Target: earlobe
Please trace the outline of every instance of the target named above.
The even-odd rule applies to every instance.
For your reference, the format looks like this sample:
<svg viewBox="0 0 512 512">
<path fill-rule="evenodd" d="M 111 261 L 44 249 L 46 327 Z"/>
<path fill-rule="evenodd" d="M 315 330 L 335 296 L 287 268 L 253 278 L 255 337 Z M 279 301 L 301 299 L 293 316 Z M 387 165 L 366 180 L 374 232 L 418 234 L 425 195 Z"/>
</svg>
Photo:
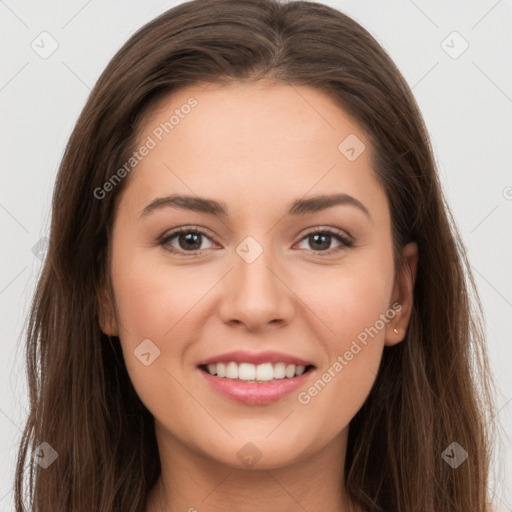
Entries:
<svg viewBox="0 0 512 512">
<path fill-rule="evenodd" d="M 106 286 L 102 286 L 98 294 L 99 312 L 99 320 L 100 328 L 105 335 L 112 336 L 118 336 L 118 328 L 112 300 Z"/>
<path fill-rule="evenodd" d="M 400 342 L 404 339 L 405 335 L 413 309 L 414 297 L 413 291 L 416 279 L 419 254 L 416 242 L 411 242 L 403 248 L 403 264 L 401 268 L 397 273 L 392 296 L 391 304 L 399 304 L 401 309 L 397 310 L 394 318 L 386 325 L 385 346 L 392 346 Z"/>
</svg>

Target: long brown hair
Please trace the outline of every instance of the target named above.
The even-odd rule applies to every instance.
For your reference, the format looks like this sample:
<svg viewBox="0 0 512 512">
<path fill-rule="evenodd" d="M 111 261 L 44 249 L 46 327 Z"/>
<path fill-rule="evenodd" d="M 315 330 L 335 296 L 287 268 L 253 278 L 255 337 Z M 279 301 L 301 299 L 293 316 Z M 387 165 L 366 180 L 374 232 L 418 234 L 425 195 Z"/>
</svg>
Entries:
<svg viewBox="0 0 512 512">
<path fill-rule="evenodd" d="M 152 416 L 135 393 L 124 364 L 119 339 L 106 336 L 99 328 L 99 289 L 108 279 L 109 232 L 119 196 L 129 178 L 122 180 L 100 199 L 96 193 L 134 153 L 142 120 L 160 98 L 188 85 L 267 79 L 284 84 L 313 86 L 326 94 L 358 122 L 372 143 L 372 166 L 387 194 L 391 211 L 396 266 L 401 265 L 400 250 L 408 241 L 415 241 L 420 251 L 412 317 L 403 343 L 384 349 L 380 370 L 370 395 L 350 424 L 344 484 L 352 500 L 367 510 L 393 512 L 488 512 L 487 489 L 491 455 L 490 422 L 493 409 L 492 385 L 484 344 L 481 306 L 461 239 L 440 186 L 428 134 L 411 90 L 390 57 L 365 29 L 341 12 L 321 4 L 304 1 L 252 0 L 192 0 L 170 9 L 137 31 L 112 59 L 94 87 L 72 133 L 59 170 L 54 191 L 49 247 L 28 320 L 26 353 L 30 399 L 30 411 L 19 450 L 15 482 L 16 512 L 24 510 L 24 500 L 29 499 L 29 509 L 41 512 L 144 512 L 148 493 L 159 476 L 160 466 Z M 31 454 L 45 441 L 59 454 L 57 460 L 45 470 Z M 441 454 L 456 441 L 468 454 L 468 459 L 455 470 Z"/>
</svg>

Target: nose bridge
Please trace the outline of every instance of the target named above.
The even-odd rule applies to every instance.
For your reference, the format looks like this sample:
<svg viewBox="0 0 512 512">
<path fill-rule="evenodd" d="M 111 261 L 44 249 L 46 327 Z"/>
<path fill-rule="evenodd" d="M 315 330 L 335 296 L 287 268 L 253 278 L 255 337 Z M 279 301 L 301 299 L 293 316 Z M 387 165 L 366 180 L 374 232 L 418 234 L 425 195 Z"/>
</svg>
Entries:
<svg viewBox="0 0 512 512">
<path fill-rule="evenodd" d="M 277 320 L 288 321 L 293 309 L 290 295 L 292 295 L 283 282 L 280 273 L 281 264 L 275 256 L 275 252 L 270 245 L 271 237 L 261 235 L 260 240 L 264 238 L 264 243 L 260 243 L 255 237 L 249 236 L 236 246 L 233 256 L 233 269 L 227 280 L 222 309 L 225 321 L 239 321 L 253 328 Z"/>
</svg>

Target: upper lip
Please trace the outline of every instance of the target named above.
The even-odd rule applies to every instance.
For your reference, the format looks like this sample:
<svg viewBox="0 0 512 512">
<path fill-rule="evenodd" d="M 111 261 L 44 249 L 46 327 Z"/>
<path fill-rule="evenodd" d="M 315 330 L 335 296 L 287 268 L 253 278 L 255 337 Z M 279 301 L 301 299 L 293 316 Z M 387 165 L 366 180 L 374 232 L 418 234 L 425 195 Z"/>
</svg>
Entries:
<svg viewBox="0 0 512 512">
<path fill-rule="evenodd" d="M 252 352 L 238 350 L 214 356 L 197 363 L 200 366 L 222 362 L 224 363 L 235 362 L 239 364 L 245 362 L 255 364 L 255 365 L 270 362 L 274 363 L 281 362 L 288 364 L 293 364 L 297 366 L 313 366 L 312 363 L 291 355 L 274 351 Z"/>
</svg>

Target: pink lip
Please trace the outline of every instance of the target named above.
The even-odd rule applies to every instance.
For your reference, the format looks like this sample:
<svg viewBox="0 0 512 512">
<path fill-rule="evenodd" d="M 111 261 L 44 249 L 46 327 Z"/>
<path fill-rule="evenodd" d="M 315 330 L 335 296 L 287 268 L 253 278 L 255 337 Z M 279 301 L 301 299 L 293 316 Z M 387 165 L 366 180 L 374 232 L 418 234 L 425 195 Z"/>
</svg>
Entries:
<svg viewBox="0 0 512 512">
<path fill-rule="evenodd" d="M 251 405 L 267 404 L 277 401 L 302 386 L 314 371 L 314 367 L 312 369 L 296 377 L 282 379 L 260 383 L 252 383 L 213 376 L 206 371 L 201 369 L 199 371 L 214 389 L 224 395 L 239 402 Z"/>
<path fill-rule="evenodd" d="M 206 359 L 198 363 L 198 366 L 213 364 L 220 362 L 228 363 L 232 361 L 238 364 L 245 362 L 255 364 L 255 365 L 270 362 L 274 363 L 281 362 L 288 364 L 294 364 L 297 366 L 305 366 L 312 365 L 312 363 L 296 357 L 283 353 L 272 351 L 265 351 L 256 353 L 239 350 L 227 353 L 226 353 Z"/>
</svg>

